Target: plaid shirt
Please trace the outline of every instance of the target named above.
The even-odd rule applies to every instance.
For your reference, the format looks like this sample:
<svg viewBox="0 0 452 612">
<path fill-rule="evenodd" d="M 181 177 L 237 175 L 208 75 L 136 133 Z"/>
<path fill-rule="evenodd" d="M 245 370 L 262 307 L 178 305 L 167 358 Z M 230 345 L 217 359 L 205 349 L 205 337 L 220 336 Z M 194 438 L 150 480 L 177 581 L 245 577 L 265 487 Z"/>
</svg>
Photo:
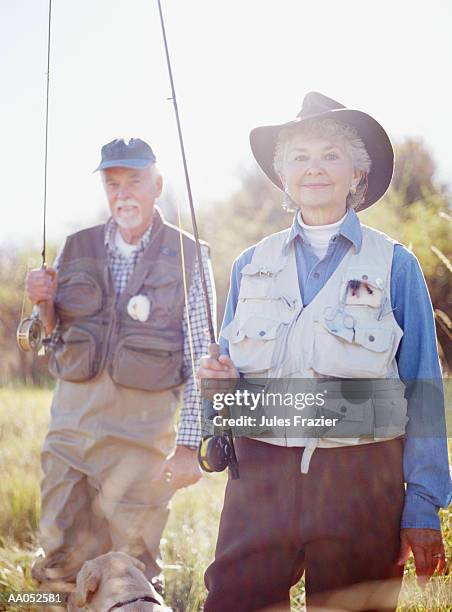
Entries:
<svg viewBox="0 0 452 612">
<path fill-rule="evenodd" d="M 138 261 L 149 244 L 151 239 L 152 225 L 148 228 L 141 238 L 137 248 L 132 251 L 129 258 L 122 254 L 115 243 L 115 238 L 117 229 L 117 225 L 111 217 L 107 222 L 105 236 L 105 247 L 108 252 L 111 265 L 112 276 L 116 291 L 116 300 L 124 289 L 130 276 L 133 272 Z"/>
<path fill-rule="evenodd" d="M 200 357 L 206 353 L 209 340 L 204 331 L 208 327 L 198 263 L 196 257 L 193 272 L 193 281 L 188 290 L 188 319 L 185 307 L 182 320 L 182 329 L 184 341 L 183 354 L 183 374 L 186 380 L 177 439 L 177 444 L 193 447 L 197 447 L 201 436 L 201 399 L 193 376 L 189 329 L 190 324 L 193 347 L 193 359 L 197 369 Z M 151 241 L 152 233 L 152 225 L 143 235 L 136 249 L 127 257 L 123 255 L 115 244 L 115 234 L 117 230 L 117 225 L 111 217 L 107 223 L 105 235 L 105 247 L 108 251 L 110 258 L 112 275 L 115 286 L 117 297 L 121 294 L 143 253 Z M 201 246 L 202 257 L 212 314 L 215 316 L 216 308 L 213 278 L 208 251 L 207 247 Z M 57 326 L 49 338 L 48 347 L 52 350 L 59 340 L 59 331 Z M 53 266 L 58 270 L 59 255 Z"/>
</svg>

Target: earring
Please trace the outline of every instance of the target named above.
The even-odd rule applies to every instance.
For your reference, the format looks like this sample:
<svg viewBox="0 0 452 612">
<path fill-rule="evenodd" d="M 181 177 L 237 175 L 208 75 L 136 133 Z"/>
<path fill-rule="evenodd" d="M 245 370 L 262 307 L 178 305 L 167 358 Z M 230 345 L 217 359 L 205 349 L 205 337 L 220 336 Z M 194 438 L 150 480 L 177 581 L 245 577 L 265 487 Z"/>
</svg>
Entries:
<svg viewBox="0 0 452 612">
<path fill-rule="evenodd" d="M 353 195 L 355 195 L 357 190 L 356 186 L 354 186 L 352 185 L 350 189 L 350 193 Z"/>
</svg>

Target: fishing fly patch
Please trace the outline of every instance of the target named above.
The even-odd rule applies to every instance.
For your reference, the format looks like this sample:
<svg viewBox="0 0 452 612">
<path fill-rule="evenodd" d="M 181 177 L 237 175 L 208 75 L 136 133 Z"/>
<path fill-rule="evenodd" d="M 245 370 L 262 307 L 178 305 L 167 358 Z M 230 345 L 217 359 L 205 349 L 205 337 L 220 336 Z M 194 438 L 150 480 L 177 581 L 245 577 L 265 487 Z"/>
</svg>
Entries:
<svg viewBox="0 0 452 612">
<path fill-rule="evenodd" d="M 150 302 L 147 296 L 143 295 L 137 295 L 130 298 L 127 307 L 127 311 L 130 317 L 135 320 L 143 322 L 147 321 L 150 313 Z"/>
</svg>

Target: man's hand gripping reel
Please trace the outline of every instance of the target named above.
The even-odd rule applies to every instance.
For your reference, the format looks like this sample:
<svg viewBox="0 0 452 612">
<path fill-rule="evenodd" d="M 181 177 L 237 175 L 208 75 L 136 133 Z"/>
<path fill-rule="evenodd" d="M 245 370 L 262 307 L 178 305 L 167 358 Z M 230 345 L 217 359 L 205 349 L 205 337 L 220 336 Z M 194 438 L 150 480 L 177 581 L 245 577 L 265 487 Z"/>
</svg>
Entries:
<svg viewBox="0 0 452 612">
<path fill-rule="evenodd" d="M 222 429 L 221 435 L 207 436 L 202 439 L 198 451 L 198 458 L 199 464 L 202 470 L 209 473 L 216 472 L 221 472 L 228 468 L 230 469 L 232 479 L 239 479 L 239 469 L 235 451 L 232 431 L 230 427 Z M 203 411 L 205 419 L 209 419 L 213 417 L 211 402 L 209 399 L 203 398 Z M 214 359 L 218 360 L 220 353 L 220 349 L 218 343 L 210 343 L 208 350 L 209 356 Z M 216 390 L 221 392 L 221 381 L 217 380 L 213 380 Z M 230 414 L 224 414 L 229 412 L 225 406 L 222 410 L 222 416 L 227 418 Z M 204 388 L 208 385 L 208 381 L 203 381 Z M 230 383 L 225 391 L 229 390 Z M 218 414 L 215 410 L 213 414 Z"/>
<path fill-rule="evenodd" d="M 41 305 L 38 303 L 33 306 L 31 316 L 27 318 L 22 319 L 19 324 L 16 331 L 16 337 L 17 343 L 20 349 L 25 352 L 31 352 L 39 354 L 43 346 L 44 339 L 46 335 L 44 324 L 40 318 L 41 308 L 45 308 L 45 304 L 41 303 Z M 46 264 L 43 264 L 42 268 L 46 270 Z"/>
</svg>

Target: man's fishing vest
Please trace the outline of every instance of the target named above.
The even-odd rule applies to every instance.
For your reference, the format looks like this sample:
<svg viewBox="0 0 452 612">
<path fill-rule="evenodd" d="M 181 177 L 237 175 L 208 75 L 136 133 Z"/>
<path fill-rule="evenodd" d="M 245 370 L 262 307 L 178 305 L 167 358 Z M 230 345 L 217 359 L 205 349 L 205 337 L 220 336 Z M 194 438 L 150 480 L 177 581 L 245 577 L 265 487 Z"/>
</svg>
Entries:
<svg viewBox="0 0 452 612">
<path fill-rule="evenodd" d="M 49 370 L 55 376 L 69 382 L 83 382 L 95 379 L 106 367 L 113 381 L 121 385 L 142 390 L 157 391 L 179 386 L 183 381 L 182 367 L 183 351 L 182 316 L 185 302 L 181 267 L 180 238 L 179 229 L 165 222 L 156 210 L 154 216 L 150 244 L 143 253 L 120 296 L 116 299 L 109 257 L 105 244 L 105 224 L 78 232 L 68 237 L 59 266 L 55 308 L 60 321 L 61 339 L 50 355 Z M 128 300 L 137 295 L 145 295 L 150 303 L 150 312 L 146 321 L 135 321 L 127 312 Z M 188 234 L 182 233 L 187 280 L 189 284 L 193 271 L 195 248 L 194 239 Z"/>
<path fill-rule="evenodd" d="M 305 472 L 314 448 L 369 442 L 369 438 L 343 438 L 340 431 L 347 431 L 347 421 L 361 421 L 371 427 L 372 439 L 395 437 L 404 433 L 406 421 L 406 404 L 395 358 L 403 332 L 394 318 L 391 307 L 390 282 L 394 242 L 388 236 L 362 225 L 363 240 L 359 252 L 352 246 L 317 296 L 305 307 L 301 299 L 293 240 L 288 244 L 289 229 L 267 237 L 256 246 L 251 262 L 243 267 L 239 296 L 234 319 L 220 333 L 229 341 L 230 356 L 236 367 L 247 378 L 290 379 L 320 379 L 321 388 L 328 386 L 327 378 L 373 379 L 371 397 L 360 403 L 349 401 L 339 394 L 328 399 L 328 412 L 340 417 L 340 425 L 317 440 L 300 430 L 300 437 L 285 435 L 264 440 L 274 444 L 311 447 L 311 454 L 305 452 Z"/>
</svg>

